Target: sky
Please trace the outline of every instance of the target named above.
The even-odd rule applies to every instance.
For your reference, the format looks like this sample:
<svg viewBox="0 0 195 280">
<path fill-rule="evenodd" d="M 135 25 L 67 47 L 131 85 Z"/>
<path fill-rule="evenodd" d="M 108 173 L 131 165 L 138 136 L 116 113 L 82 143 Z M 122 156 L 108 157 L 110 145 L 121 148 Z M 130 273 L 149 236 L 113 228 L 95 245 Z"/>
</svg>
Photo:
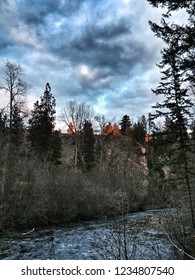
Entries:
<svg viewBox="0 0 195 280">
<path fill-rule="evenodd" d="M 23 68 L 25 75 L 23 79 L 32 85 L 27 98 L 29 109 L 43 95 L 46 83 L 49 82 L 56 101 L 57 117 L 56 126 L 63 129 L 64 125 L 58 119 L 68 101 L 73 100 L 91 105 L 95 110 L 97 114 L 103 114 L 109 119 L 115 118 L 115 122 L 119 122 L 126 113 L 134 122 L 137 118 L 152 111 L 151 106 L 156 103 L 157 98 L 150 90 L 158 85 L 160 78 L 159 68 L 155 64 L 160 62 L 162 45 L 161 40 L 155 37 L 148 24 L 149 19 L 159 24 L 161 18 L 162 10 L 153 8 L 146 0 L 38 0 L 0 0 L 0 65 L 1 70 L 6 60 L 18 64 Z M 7 103 L 7 97 L 4 92 L 0 90 L 0 109 Z"/>
</svg>

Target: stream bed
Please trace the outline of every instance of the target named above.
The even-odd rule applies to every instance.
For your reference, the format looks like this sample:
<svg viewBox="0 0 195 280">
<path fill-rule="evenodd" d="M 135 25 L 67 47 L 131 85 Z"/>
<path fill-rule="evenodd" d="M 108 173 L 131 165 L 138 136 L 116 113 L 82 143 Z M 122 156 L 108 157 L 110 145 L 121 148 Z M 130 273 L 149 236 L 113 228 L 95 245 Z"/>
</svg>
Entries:
<svg viewBox="0 0 195 280">
<path fill-rule="evenodd" d="M 8 231 L 0 236 L 0 259 L 11 260 L 32 260 L 39 259 L 45 260 L 49 259 L 66 260 L 96 260 L 105 259 L 109 260 L 116 259 L 135 259 L 133 260 L 144 259 L 150 260 L 159 259 L 177 259 L 178 257 L 173 246 L 159 224 L 159 220 L 165 212 L 173 211 L 170 209 L 161 209 L 159 210 L 150 210 L 136 213 L 128 214 L 124 216 L 85 222 L 70 223 L 66 225 L 62 225 L 57 227 L 29 229 L 29 232 L 13 231 Z"/>
</svg>

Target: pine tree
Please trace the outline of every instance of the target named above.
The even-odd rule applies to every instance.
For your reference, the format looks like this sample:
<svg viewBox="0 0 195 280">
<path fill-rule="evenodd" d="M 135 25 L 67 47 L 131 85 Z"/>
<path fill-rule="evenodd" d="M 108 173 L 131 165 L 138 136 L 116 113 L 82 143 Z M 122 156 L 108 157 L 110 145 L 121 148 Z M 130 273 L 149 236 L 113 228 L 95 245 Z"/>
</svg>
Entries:
<svg viewBox="0 0 195 280">
<path fill-rule="evenodd" d="M 190 127 L 192 132 L 191 133 L 191 137 L 194 141 L 195 139 L 195 120 L 193 120 Z"/>
<path fill-rule="evenodd" d="M 20 114 L 20 111 L 15 104 L 12 109 L 12 116 L 11 129 L 10 126 L 10 121 L 6 115 L 0 117 L 0 175 L 0 185 L 1 197 L 7 201 L 10 197 L 10 194 L 13 192 L 15 184 L 19 176 L 17 169 L 22 157 L 21 158 L 22 153 L 21 152 L 23 147 L 22 143 L 24 138 L 23 135 L 24 131 L 24 127 L 23 120 Z"/>
<path fill-rule="evenodd" d="M 5 157 L 4 159 L 5 152 L 5 148 L 7 141 L 8 121 L 8 117 L 7 115 L 2 112 L 4 111 L 0 112 L 0 179 L 0 197 L 1 197 L 3 198 L 4 194 L 6 179 L 6 172 L 5 166 L 7 169 L 7 164 L 5 163 Z M 6 158 L 7 159 L 8 159 L 8 155 Z M 0 202 L 1 202 L 1 198 L 0 198 Z"/>
<path fill-rule="evenodd" d="M 194 24 L 191 17 L 189 17 L 189 26 L 179 26 L 175 24 L 170 24 L 166 22 L 165 18 L 171 16 L 168 14 L 163 17 L 160 25 L 150 22 L 151 27 L 156 36 L 162 39 L 166 45 L 162 52 L 162 60 L 159 66 L 161 70 L 162 76 L 160 84 L 153 92 L 157 95 L 165 96 L 163 102 L 158 102 L 154 107 L 157 113 L 153 115 L 153 118 L 163 117 L 167 120 L 169 120 L 169 126 L 167 131 L 167 135 L 171 130 L 171 138 L 168 136 L 172 143 L 169 147 L 170 164 L 176 168 L 178 172 L 176 175 L 181 185 L 185 182 L 186 188 L 188 195 L 189 206 L 191 214 L 193 226 L 195 229 L 195 219 L 193 195 L 193 184 L 191 181 L 191 164 L 188 157 L 190 149 L 189 136 L 188 138 L 187 130 L 189 127 L 189 122 L 192 118 L 192 107 L 193 105 L 190 85 L 194 84 L 192 62 L 191 57 L 194 57 L 192 48 L 194 45 L 194 37 L 191 35 L 194 34 Z M 191 6 L 194 8 L 195 4 L 194 1 Z M 158 3 L 163 1 L 151 1 Z M 192 15 L 190 10 L 189 15 Z M 170 1 L 166 1 L 168 4 Z"/>
<path fill-rule="evenodd" d="M 55 107 L 56 103 L 54 97 L 51 92 L 51 88 L 48 82 L 45 88 L 44 94 L 41 98 L 40 103 L 38 100 L 34 105 L 34 110 L 31 111 L 32 116 L 29 120 L 29 140 L 32 147 L 36 153 L 39 158 L 43 160 L 48 160 L 52 161 L 53 149 L 54 149 L 53 142 L 53 136 L 56 137 L 54 133 L 54 128 L 55 112 L 56 114 Z M 61 152 L 58 152 L 59 157 Z"/>
<path fill-rule="evenodd" d="M 124 115 L 120 123 L 121 127 L 121 135 L 127 135 L 127 129 L 131 127 L 132 125 L 131 120 L 130 122 L 130 117 L 128 115 Z"/>
<path fill-rule="evenodd" d="M 61 137 L 59 131 L 55 130 L 52 135 L 51 141 L 51 145 L 50 152 L 51 150 L 50 156 L 50 160 L 55 164 L 61 164 L 61 161 L 60 161 L 62 154 L 62 142 Z"/>
<path fill-rule="evenodd" d="M 8 118 L 7 114 L 3 114 L 3 112 L 0 112 L 0 143 L 2 146 L 3 142 L 4 138 L 5 140 L 6 132 L 8 128 L 7 123 L 8 125 Z"/>
<path fill-rule="evenodd" d="M 168 9 L 167 13 L 163 15 L 162 22 L 161 26 L 151 22 L 149 22 L 152 27 L 156 29 L 156 35 L 166 41 L 166 42 L 171 41 L 174 35 L 177 34 L 179 39 L 178 50 L 180 50 L 181 59 L 180 62 L 180 67 L 185 74 L 186 82 L 188 81 L 193 87 L 195 86 L 194 63 L 194 59 L 195 37 L 195 20 L 194 16 L 195 12 L 195 1 L 187 0 L 165 0 L 167 1 L 161 0 L 149 0 L 147 1 L 155 7 L 162 7 Z M 169 28 L 168 24 L 165 28 L 165 19 L 171 17 L 172 12 L 182 8 L 185 9 L 188 15 L 188 22 L 184 25 L 172 24 L 172 28 Z M 163 29 L 167 31 L 167 36 L 161 32 Z"/>
<path fill-rule="evenodd" d="M 24 131 L 24 124 L 22 116 L 20 115 L 20 111 L 16 104 L 15 106 L 14 104 L 13 109 L 12 122 L 11 126 L 12 128 L 10 132 L 11 134 L 11 142 L 14 146 L 19 148 L 23 141 Z"/>
<path fill-rule="evenodd" d="M 81 152 L 80 150 L 81 156 L 81 162 L 83 170 L 89 170 L 93 167 L 95 159 L 94 150 L 95 139 L 94 136 L 92 125 L 89 121 L 85 121 L 85 122 L 82 133 Z"/>
<path fill-rule="evenodd" d="M 132 139 L 134 142 L 138 142 L 140 144 L 144 145 L 145 141 L 145 139 L 147 131 L 147 122 L 145 116 L 143 115 L 138 121 L 137 123 L 134 123 L 133 128 Z"/>
<path fill-rule="evenodd" d="M 165 7 L 166 7 L 170 10 L 176 10 L 180 8 L 189 8 L 189 7 L 192 2 L 192 0 L 149 0 L 147 1 L 155 7 L 159 7 L 160 6 L 164 8 Z"/>
<path fill-rule="evenodd" d="M 179 47 L 179 35 L 173 32 L 174 26 L 170 27 L 164 22 L 163 27 L 152 26 L 153 31 L 163 37 L 168 45 L 169 46 L 162 51 L 162 60 L 158 67 L 166 69 L 160 72 L 164 75 L 161 77 L 161 82 L 157 89 L 152 91 L 157 95 L 164 95 L 165 99 L 160 104 L 159 102 L 154 106 L 152 107 L 156 109 L 155 119 L 156 118 L 164 116 L 167 122 L 169 122 L 169 133 L 174 134 L 175 142 L 181 143 L 181 141 L 184 142 L 188 139 L 187 132 L 187 127 L 189 127 L 189 121 L 192 116 L 191 109 L 193 104 L 191 100 L 189 90 L 186 86 L 186 80 L 180 67 L 181 63 L 181 53 Z M 170 33 L 172 33 L 171 39 L 170 41 Z M 167 33 L 167 41 L 165 37 Z M 170 133 L 170 128 L 172 129 Z"/>
</svg>

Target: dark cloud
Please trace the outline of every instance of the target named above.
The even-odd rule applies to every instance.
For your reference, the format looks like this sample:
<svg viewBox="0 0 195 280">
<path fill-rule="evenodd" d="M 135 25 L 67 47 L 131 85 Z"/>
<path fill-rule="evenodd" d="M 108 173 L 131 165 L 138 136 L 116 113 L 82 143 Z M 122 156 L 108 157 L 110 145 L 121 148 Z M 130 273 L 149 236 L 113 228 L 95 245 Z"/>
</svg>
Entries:
<svg viewBox="0 0 195 280">
<path fill-rule="evenodd" d="M 37 24 L 45 24 L 49 15 L 54 15 L 57 17 L 67 17 L 77 11 L 80 7 L 83 1 L 81 0 L 75 0 L 67 1 L 69 0 L 64 1 L 60 0 L 51 1 L 45 0 L 33 0 L 29 1 L 27 0 L 20 3 L 18 10 L 18 14 L 22 16 L 24 21 L 28 24 L 37 26 Z"/>
<path fill-rule="evenodd" d="M 0 6 L 1 12 L 2 12 L 8 9 L 9 5 L 9 1 L 7 0 L 1 0 L 0 2 Z"/>
<path fill-rule="evenodd" d="M 0 59 L 13 59 L 22 65 L 31 83 L 35 85 L 31 95 L 41 96 L 46 82 L 50 82 L 57 99 L 75 99 L 95 105 L 98 110 L 104 113 L 112 114 L 112 112 L 123 115 L 123 111 L 131 111 L 136 113 L 137 107 L 142 108 L 150 105 L 154 100 L 150 90 L 159 76 L 154 71 L 154 66 L 158 61 L 161 46 L 154 38 L 148 26 L 148 20 L 156 17 L 152 9 L 145 0 L 106 0 L 57 0 L 53 1 L 47 0 L 4 0 L 0 0 L 0 7 L 3 12 L 0 19 Z"/>
<path fill-rule="evenodd" d="M 137 63 L 142 64 L 147 67 L 155 60 L 154 56 L 155 52 L 153 46 L 148 46 L 144 40 L 138 40 L 134 38 L 130 28 L 132 24 L 129 18 L 123 18 L 107 24 L 98 25 L 99 21 L 95 17 L 92 22 L 86 24 L 75 37 L 73 34 L 73 30 L 65 28 L 65 30 L 60 30 L 60 34 L 54 34 L 53 41 L 49 46 L 49 51 L 53 52 L 53 54 L 62 58 L 68 57 L 74 63 L 87 63 L 93 67 L 108 68 L 116 73 L 124 75 L 124 72 L 134 67 Z"/>
<path fill-rule="evenodd" d="M 7 48 L 11 45 L 11 42 L 5 37 L 1 34 L 0 35 L 0 53 L 3 52 L 3 53 L 6 52 Z"/>
</svg>

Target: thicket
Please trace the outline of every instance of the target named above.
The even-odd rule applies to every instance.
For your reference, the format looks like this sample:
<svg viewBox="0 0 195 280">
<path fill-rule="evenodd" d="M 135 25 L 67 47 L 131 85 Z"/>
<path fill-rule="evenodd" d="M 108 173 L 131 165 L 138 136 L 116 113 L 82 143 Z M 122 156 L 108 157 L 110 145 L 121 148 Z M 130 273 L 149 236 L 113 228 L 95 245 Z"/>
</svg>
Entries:
<svg viewBox="0 0 195 280">
<path fill-rule="evenodd" d="M 145 177 L 137 166 L 134 166 L 129 173 L 117 168 L 106 166 L 105 167 L 94 168 L 87 172 L 75 171 L 73 167 L 68 169 L 63 165 L 54 165 L 49 162 L 44 162 L 35 156 L 29 156 L 27 148 L 23 144 L 18 151 L 19 155 L 12 154 L 10 158 L 6 176 L 4 197 L 0 200 L 0 226 L 1 230 L 12 227 L 26 227 L 26 228 L 73 221 L 73 220 L 94 219 L 99 217 L 119 215 L 123 212 L 127 212 L 139 210 L 143 206 L 145 202 L 144 198 L 140 195 L 141 191 L 140 185 L 142 185 Z M 0 160 L 3 161 L 6 150 L 2 149 Z"/>
</svg>

